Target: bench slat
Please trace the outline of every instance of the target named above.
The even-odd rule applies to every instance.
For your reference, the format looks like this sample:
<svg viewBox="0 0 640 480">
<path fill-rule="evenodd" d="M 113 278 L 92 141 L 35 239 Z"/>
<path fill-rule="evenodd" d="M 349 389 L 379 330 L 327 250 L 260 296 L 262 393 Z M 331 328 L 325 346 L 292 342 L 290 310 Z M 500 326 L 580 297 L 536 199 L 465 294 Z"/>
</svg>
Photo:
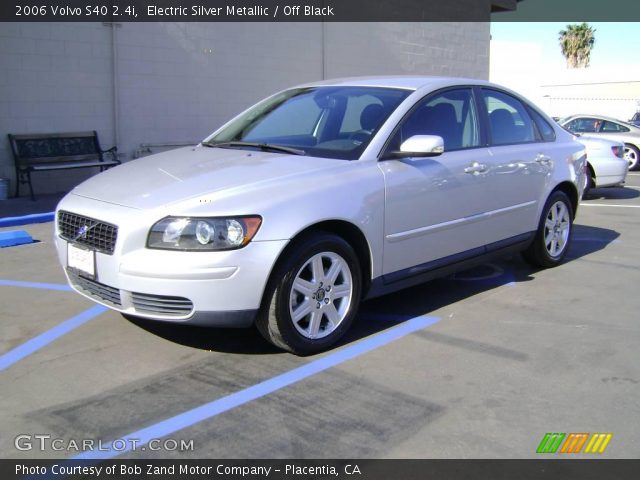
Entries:
<svg viewBox="0 0 640 480">
<path fill-rule="evenodd" d="M 61 162 L 54 164 L 44 164 L 34 165 L 29 168 L 34 171 L 56 170 L 61 169 L 67 169 L 89 167 L 102 167 L 119 165 L 119 162 L 113 161 L 89 161 L 87 162 Z"/>
<path fill-rule="evenodd" d="M 46 164 L 67 163 L 76 162 L 97 161 L 101 158 L 99 154 L 87 154 L 83 155 L 66 156 L 36 157 L 20 157 L 19 162 L 19 168 L 31 168 L 40 164 Z"/>
</svg>

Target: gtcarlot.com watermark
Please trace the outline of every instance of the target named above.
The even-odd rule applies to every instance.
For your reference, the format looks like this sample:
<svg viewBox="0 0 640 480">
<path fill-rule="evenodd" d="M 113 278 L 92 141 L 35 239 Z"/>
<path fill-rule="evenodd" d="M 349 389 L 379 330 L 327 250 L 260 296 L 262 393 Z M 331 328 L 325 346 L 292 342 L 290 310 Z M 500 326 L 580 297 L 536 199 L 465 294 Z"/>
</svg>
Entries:
<svg viewBox="0 0 640 480">
<path fill-rule="evenodd" d="M 101 440 L 89 439 L 67 439 L 54 437 L 49 434 L 20 434 L 14 438 L 14 445 L 17 450 L 22 451 L 65 451 L 69 452 L 108 451 L 122 452 L 129 451 L 178 451 L 182 452 L 194 450 L 194 440 L 177 440 L 169 438 L 161 439 L 152 439 L 147 442 L 133 438 L 124 438 L 106 442 Z"/>
</svg>

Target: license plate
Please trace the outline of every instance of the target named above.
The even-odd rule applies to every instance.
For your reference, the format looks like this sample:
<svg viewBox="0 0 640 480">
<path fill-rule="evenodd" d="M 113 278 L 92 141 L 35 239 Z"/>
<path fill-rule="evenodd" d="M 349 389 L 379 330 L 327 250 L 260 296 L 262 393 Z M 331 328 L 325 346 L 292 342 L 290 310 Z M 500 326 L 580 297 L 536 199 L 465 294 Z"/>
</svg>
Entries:
<svg viewBox="0 0 640 480">
<path fill-rule="evenodd" d="M 69 268 L 75 269 L 90 276 L 91 278 L 95 278 L 95 252 L 90 250 L 84 249 L 68 243 L 67 260 L 67 264 Z"/>
</svg>

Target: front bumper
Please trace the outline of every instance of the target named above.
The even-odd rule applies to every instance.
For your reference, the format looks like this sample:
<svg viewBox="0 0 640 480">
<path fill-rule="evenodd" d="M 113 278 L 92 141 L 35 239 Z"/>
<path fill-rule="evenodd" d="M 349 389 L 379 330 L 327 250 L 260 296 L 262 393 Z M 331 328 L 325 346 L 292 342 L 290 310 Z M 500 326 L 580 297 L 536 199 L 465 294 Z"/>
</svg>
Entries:
<svg viewBox="0 0 640 480">
<path fill-rule="evenodd" d="M 122 313 L 145 318 L 187 324 L 227 327 L 243 327 L 250 326 L 261 303 L 263 293 L 273 265 L 287 243 L 285 240 L 253 242 L 238 250 L 214 252 L 188 252 L 146 249 L 145 244 L 150 226 L 166 214 L 151 213 L 70 195 L 57 208 L 118 225 L 118 235 L 112 255 L 95 251 L 95 278 L 67 267 L 68 242 L 60 237 L 56 228 L 55 242 L 61 264 L 73 289 L 90 299 Z"/>
</svg>

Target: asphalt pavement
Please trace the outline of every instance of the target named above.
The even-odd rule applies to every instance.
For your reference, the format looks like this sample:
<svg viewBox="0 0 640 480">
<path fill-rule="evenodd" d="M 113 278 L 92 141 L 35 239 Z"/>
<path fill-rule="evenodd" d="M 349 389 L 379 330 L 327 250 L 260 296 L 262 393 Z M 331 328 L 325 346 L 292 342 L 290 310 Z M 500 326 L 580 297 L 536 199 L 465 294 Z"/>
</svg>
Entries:
<svg viewBox="0 0 640 480">
<path fill-rule="evenodd" d="M 73 442 L 101 441 L 113 448 L 107 456 L 134 458 L 531 458 L 546 432 L 611 432 L 612 438 L 601 458 L 637 458 L 640 441 L 640 327 L 638 323 L 640 304 L 640 173 L 631 173 L 625 188 L 597 189 L 580 204 L 571 249 L 565 264 L 550 270 L 534 270 L 516 256 L 364 303 L 354 328 L 340 347 L 318 356 L 302 358 L 278 351 L 264 342 L 255 330 L 212 330 L 143 321 L 132 322 L 68 290 L 52 241 L 52 223 L 5 228 L 28 230 L 37 243 L 0 249 L 0 458 L 69 458 L 78 454 Z M 115 451 L 125 439 L 154 438 L 157 450 Z M 35 435 L 50 435 L 43 451 Z"/>
</svg>

